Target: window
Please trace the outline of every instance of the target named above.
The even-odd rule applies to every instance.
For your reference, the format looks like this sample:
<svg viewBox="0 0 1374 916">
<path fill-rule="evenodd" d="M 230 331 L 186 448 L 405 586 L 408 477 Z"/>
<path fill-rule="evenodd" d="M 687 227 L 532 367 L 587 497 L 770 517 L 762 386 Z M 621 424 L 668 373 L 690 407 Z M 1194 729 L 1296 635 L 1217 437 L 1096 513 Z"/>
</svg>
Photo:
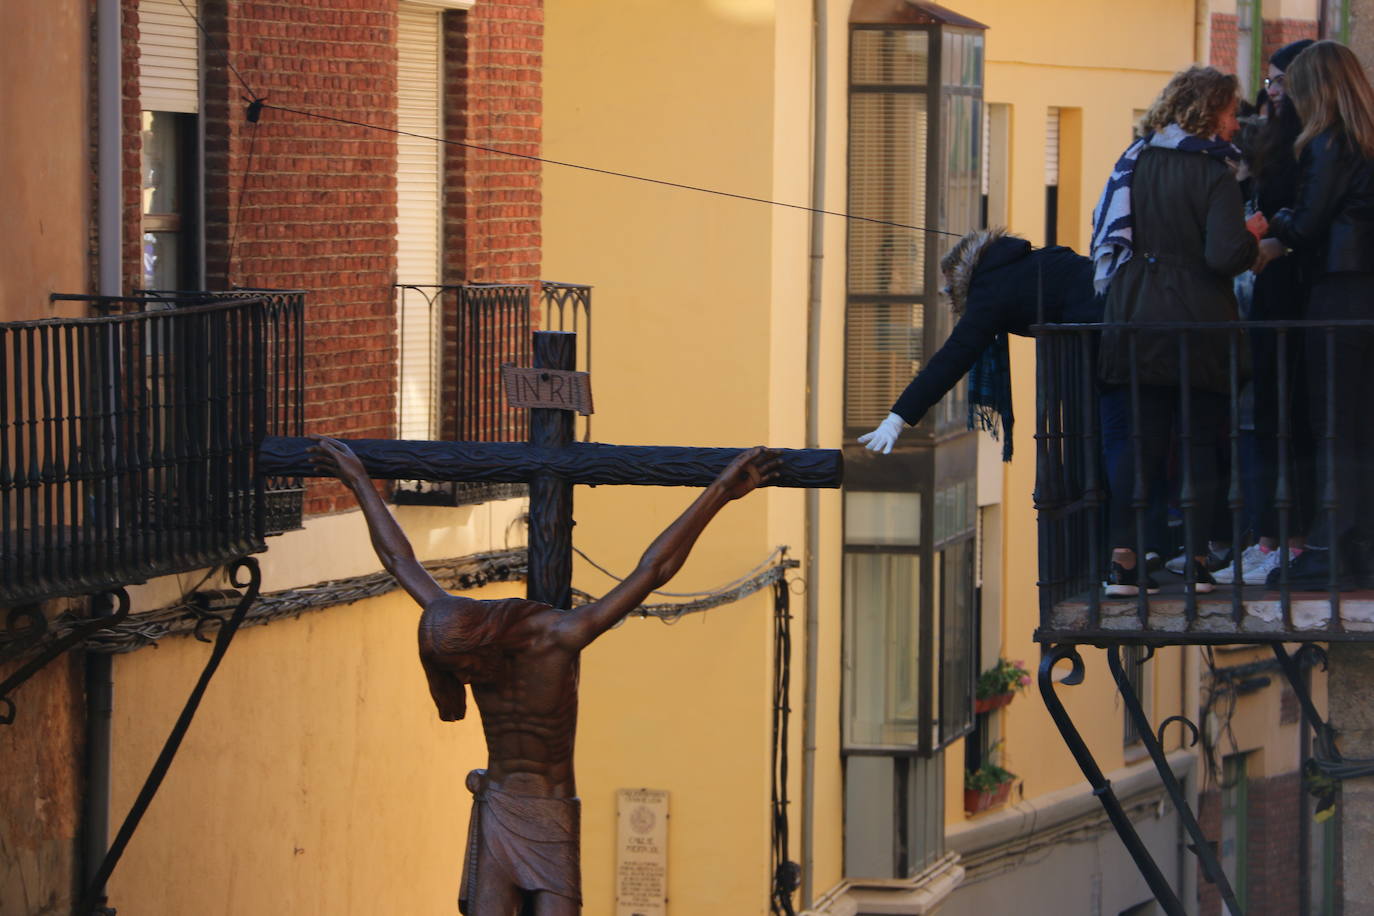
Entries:
<svg viewBox="0 0 1374 916">
<path fill-rule="evenodd" d="M 194 115 L 144 110 L 142 114 L 141 176 L 142 288 L 157 290 L 187 290 L 197 287 L 197 239 L 193 187 L 196 171 L 194 167 L 196 119 Z"/>
<path fill-rule="evenodd" d="M 200 85 L 199 34 L 193 15 L 197 9 L 196 0 L 187 0 L 185 8 L 178 0 L 142 0 L 139 9 L 139 85 L 141 112 L 141 284 L 144 289 L 190 290 L 200 286 L 201 266 L 199 135 Z"/>
<path fill-rule="evenodd" d="M 439 320 L 446 297 L 439 292 L 440 266 L 442 163 L 442 145 L 427 138 L 443 136 L 442 89 L 441 11 L 401 2 L 397 15 L 398 83 L 398 129 L 404 133 L 397 136 L 397 242 L 398 402 L 398 435 L 405 439 L 438 439 Z"/>
<path fill-rule="evenodd" d="M 1221 820 L 1220 863 L 1235 893 L 1238 903 L 1244 908 L 1247 903 L 1248 852 L 1248 768 L 1247 755 L 1243 753 L 1226 756 L 1223 760 L 1223 779 L 1221 787 Z"/>
<path fill-rule="evenodd" d="M 920 552 L 921 502 L 919 493 L 846 493 L 845 550 L 844 568 L 846 745 L 908 749 L 920 744 Z"/>
<path fill-rule="evenodd" d="M 974 545 L 977 437 L 967 431 L 967 404 L 962 383 L 882 462 L 856 462 L 845 486 L 842 733 L 845 758 L 845 874 L 853 878 L 908 879 L 943 853 L 944 747 L 972 728 L 972 692 L 976 653 Z M 977 24 L 937 7 L 917 8 L 871 0 L 855 0 L 850 13 L 848 211 L 876 222 L 852 221 L 847 240 L 846 350 L 844 430 L 848 443 L 883 420 L 896 397 L 951 331 L 950 306 L 941 300 L 938 260 L 956 239 L 924 231 L 925 226 L 962 234 L 983 225 L 987 181 L 982 91 L 983 33 Z"/>
</svg>

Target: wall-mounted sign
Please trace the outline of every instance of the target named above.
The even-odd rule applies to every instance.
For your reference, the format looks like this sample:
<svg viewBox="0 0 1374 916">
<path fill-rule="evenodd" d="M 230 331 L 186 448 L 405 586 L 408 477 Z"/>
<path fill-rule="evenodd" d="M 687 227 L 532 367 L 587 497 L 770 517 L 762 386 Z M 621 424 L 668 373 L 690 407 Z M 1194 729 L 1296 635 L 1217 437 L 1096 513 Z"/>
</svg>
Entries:
<svg viewBox="0 0 1374 916">
<path fill-rule="evenodd" d="M 667 884 L 666 880 L 669 797 L 667 790 L 641 789 L 619 789 L 617 793 L 616 916 L 664 916 L 667 912 Z"/>
<path fill-rule="evenodd" d="M 593 413 L 590 379 L 589 373 L 563 370 L 520 368 L 504 364 L 501 368 L 502 379 L 508 402 L 515 407 L 542 408 L 575 410 L 584 417 Z"/>
</svg>

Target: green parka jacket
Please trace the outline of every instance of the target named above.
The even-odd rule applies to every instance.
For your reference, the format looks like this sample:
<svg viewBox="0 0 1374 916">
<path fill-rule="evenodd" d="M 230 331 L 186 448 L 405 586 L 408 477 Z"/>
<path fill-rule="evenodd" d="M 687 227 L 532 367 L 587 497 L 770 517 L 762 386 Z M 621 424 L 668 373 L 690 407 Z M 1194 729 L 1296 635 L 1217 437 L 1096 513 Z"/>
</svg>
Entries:
<svg viewBox="0 0 1374 916">
<path fill-rule="evenodd" d="M 1239 318 L 1231 279 L 1253 265 L 1257 254 L 1257 241 L 1246 228 L 1242 193 L 1232 171 L 1223 163 L 1201 153 L 1149 147 L 1140 154 L 1132 184 L 1133 254 L 1110 281 L 1103 322 L 1228 322 Z M 1141 384 L 1176 387 L 1180 385 L 1223 393 L 1229 392 L 1229 334 L 1201 331 L 1146 331 L 1106 330 L 1103 335 L 1100 363 L 1101 380 L 1109 384 L 1130 383 L 1130 335 L 1137 335 L 1136 358 Z M 1236 354 L 1248 355 L 1248 347 L 1237 338 Z"/>
</svg>

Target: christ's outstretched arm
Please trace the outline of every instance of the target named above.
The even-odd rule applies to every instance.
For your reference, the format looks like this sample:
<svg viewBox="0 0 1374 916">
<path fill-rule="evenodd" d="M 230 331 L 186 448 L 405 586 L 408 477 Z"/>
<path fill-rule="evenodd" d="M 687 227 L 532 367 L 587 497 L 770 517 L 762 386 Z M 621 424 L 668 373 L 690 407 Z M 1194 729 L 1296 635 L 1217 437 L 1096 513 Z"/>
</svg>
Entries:
<svg viewBox="0 0 1374 916">
<path fill-rule="evenodd" d="M 383 565 L 421 607 L 448 594 L 419 563 L 409 541 L 379 496 L 361 462 L 347 445 L 334 439 L 313 435 L 316 444 L 309 449 L 313 463 L 320 474 L 338 478 L 355 494 L 366 520 L 374 549 Z"/>
<path fill-rule="evenodd" d="M 775 450 L 756 447 L 740 453 L 721 473 L 673 523 L 650 544 L 632 573 L 600 599 L 568 613 L 560 622 L 555 639 L 566 648 L 576 651 L 584 647 L 640 605 L 650 592 L 668 582 L 681 567 L 703 529 L 727 503 L 745 495 L 775 478 L 782 459 Z"/>
</svg>

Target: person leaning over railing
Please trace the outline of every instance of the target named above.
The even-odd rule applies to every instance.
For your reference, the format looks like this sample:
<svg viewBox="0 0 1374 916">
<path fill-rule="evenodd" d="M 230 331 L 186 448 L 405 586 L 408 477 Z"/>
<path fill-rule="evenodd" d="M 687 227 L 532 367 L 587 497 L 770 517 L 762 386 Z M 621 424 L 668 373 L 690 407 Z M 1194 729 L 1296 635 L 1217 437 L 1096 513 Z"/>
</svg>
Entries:
<svg viewBox="0 0 1374 916">
<path fill-rule="evenodd" d="M 885 421 L 857 440 L 871 451 L 889 454 L 904 428 L 914 425 L 971 370 L 969 396 L 971 429 L 976 422 L 1003 441 L 1003 460 L 1011 459 L 1013 419 L 1008 334 L 1028 336 L 1043 307 L 1044 321 L 1052 323 L 1095 323 L 1102 319 L 1102 300 L 1093 290 L 1091 261 L 1063 245 L 1034 249 L 1028 241 L 998 227 L 971 232 L 961 238 L 940 261 L 952 313 L 959 319 L 946 341 L 902 392 Z"/>
<path fill-rule="evenodd" d="M 1094 284 L 1107 289 L 1105 323 L 1229 322 L 1239 317 L 1231 279 L 1255 263 L 1263 216 L 1247 227 L 1242 196 L 1232 168 L 1240 154 L 1230 141 L 1236 131 L 1237 78 L 1208 67 L 1195 66 L 1174 76 L 1140 122 L 1140 136 L 1118 160 L 1093 216 Z M 1188 332 L 1186 362 L 1179 350 L 1179 331 L 1131 329 L 1104 330 L 1100 354 L 1104 447 L 1108 456 L 1110 568 L 1105 591 L 1108 596 L 1136 595 L 1142 583 L 1150 593 L 1159 587 L 1138 569 L 1133 498 L 1136 469 L 1132 430 L 1140 432 L 1141 474 L 1152 503 L 1168 498 L 1159 484 L 1174 428 L 1181 425 L 1183 397 L 1189 399 L 1189 428 L 1177 430 L 1187 449 L 1180 459 L 1190 463 L 1194 513 L 1185 550 L 1195 559 L 1187 586 L 1206 593 L 1215 587 L 1206 566 L 1207 534 L 1221 492 L 1216 450 L 1226 429 L 1229 385 L 1228 334 Z M 1132 375 L 1139 380 L 1139 415 L 1132 415 Z"/>
<path fill-rule="evenodd" d="M 1338 42 L 1318 41 L 1298 55 L 1285 73 L 1286 91 L 1304 125 L 1293 147 L 1299 156 L 1300 174 L 1296 203 L 1276 214 L 1260 247 L 1262 262 L 1285 256 L 1287 248 L 1307 253 L 1314 274 L 1305 317 L 1312 320 L 1374 319 L 1374 93 L 1354 53 Z M 1374 456 L 1374 424 L 1369 417 L 1369 400 L 1374 388 L 1374 323 L 1368 328 L 1339 327 L 1332 335 L 1320 329 L 1307 331 L 1305 343 L 1311 415 L 1317 438 L 1325 436 L 1331 412 L 1330 470 L 1323 449 L 1318 458 L 1319 492 L 1335 498 L 1328 518 L 1309 531 L 1309 542 L 1319 535 L 1336 538 L 1327 551 L 1307 550 L 1291 562 L 1289 584 L 1296 587 L 1325 587 L 1333 561 L 1340 587 L 1374 587 L 1374 476 L 1369 465 Z M 1335 392 L 1329 403 L 1326 396 L 1328 378 Z"/>
</svg>

